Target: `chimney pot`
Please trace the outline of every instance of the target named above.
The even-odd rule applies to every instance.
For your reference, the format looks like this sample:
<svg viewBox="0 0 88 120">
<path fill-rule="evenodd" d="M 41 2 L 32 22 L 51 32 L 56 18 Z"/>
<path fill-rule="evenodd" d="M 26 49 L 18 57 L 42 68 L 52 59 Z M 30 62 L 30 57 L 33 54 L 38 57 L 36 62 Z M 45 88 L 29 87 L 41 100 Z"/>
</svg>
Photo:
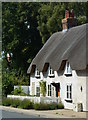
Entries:
<svg viewBox="0 0 88 120">
<path fill-rule="evenodd" d="M 68 29 L 77 25 L 76 22 L 76 18 L 74 18 L 74 13 L 73 8 L 71 11 L 67 10 L 65 12 L 65 17 L 66 18 L 62 19 L 62 23 L 63 31 L 67 31 Z"/>
</svg>

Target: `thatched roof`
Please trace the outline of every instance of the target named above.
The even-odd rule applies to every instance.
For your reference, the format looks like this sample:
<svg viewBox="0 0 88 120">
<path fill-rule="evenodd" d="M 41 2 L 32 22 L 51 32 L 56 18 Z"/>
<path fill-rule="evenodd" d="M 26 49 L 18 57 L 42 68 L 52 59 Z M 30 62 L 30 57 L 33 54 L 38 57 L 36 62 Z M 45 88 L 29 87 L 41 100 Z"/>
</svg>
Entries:
<svg viewBox="0 0 88 120">
<path fill-rule="evenodd" d="M 77 70 L 81 70 L 86 69 L 86 68 L 88 64 L 87 57 L 88 59 L 87 50 L 88 47 L 87 46 L 88 36 L 87 38 L 88 34 L 88 24 L 84 24 L 76 27 L 74 27 L 70 29 L 66 32 L 57 32 L 52 35 L 44 45 L 42 48 L 35 57 L 29 67 L 27 73 L 30 73 L 32 69 L 33 66 L 36 66 L 40 72 L 41 71 L 42 71 L 44 67 L 45 64 L 48 63 L 49 63 L 52 69 L 56 71 L 59 69 L 63 60 L 68 60 L 70 63 L 72 69 Z"/>
</svg>

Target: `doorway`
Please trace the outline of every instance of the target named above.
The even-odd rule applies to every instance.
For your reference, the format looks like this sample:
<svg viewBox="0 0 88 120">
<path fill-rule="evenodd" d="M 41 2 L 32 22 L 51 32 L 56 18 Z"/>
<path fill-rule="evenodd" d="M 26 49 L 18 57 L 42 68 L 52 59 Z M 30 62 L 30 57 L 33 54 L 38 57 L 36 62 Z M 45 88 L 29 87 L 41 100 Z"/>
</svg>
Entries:
<svg viewBox="0 0 88 120">
<path fill-rule="evenodd" d="M 60 83 L 53 83 L 51 84 L 55 87 L 56 97 L 59 97 L 60 95 Z"/>
<path fill-rule="evenodd" d="M 60 95 L 60 83 L 56 83 L 56 97 L 59 97 Z"/>
</svg>

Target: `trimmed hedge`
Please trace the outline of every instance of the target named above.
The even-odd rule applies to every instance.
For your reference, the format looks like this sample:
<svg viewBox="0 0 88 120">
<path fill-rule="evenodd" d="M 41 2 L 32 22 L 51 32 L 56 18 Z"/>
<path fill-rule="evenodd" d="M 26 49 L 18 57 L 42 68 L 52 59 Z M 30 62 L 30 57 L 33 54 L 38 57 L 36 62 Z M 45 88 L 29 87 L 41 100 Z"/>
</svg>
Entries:
<svg viewBox="0 0 88 120">
<path fill-rule="evenodd" d="M 11 106 L 17 108 L 20 104 L 22 101 L 19 99 L 12 99 L 12 103 Z"/>
<path fill-rule="evenodd" d="M 34 106 L 33 102 L 29 101 L 31 100 L 24 99 L 20 104 L 19 107 L 25 109 L 33 109 L 33 104 Z"/>
<path fill-rule="evenodd" d="M 58 104 L 54 103 L 49 103 L 51 104 L 45 103 L 35 103 L 34 105 L 34 109 L 37 110 L 52 110 L 57 109 Z"/>
<path fill-rule="evenodd" d="M 61 103 L 59 103 L 57 107 L 59 109 L 64 109 L 64 105 Z"/>
<path fill-rule="evenodd" d="M 2 105 L 7 106 L 11 106 L 16 108 L 29 109 L 42 110 L 49 110 L 62 109 L 64 108 L 64 105 L 62 103 L 56 104 L 58 103 L 35 103 L 35 104 L 29 100 L 27 99 L 22 100 L 18 99 L 15 99 L 7 98 L 2 100 Z"/>
<path fill-rule="evenodd" d="M 2 101 L 2 105 L 5 106 L 10 106 L 12 103 L 12 99 L 8 98 L 4 98 Z"/>
</svg>

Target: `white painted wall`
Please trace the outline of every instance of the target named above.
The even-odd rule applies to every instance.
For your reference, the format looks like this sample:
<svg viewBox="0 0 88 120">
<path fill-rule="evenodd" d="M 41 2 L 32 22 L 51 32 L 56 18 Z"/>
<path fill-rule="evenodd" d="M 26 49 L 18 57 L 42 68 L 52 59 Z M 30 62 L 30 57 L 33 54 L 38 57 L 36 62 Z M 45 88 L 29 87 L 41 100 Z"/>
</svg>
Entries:
<svg viewBox="0 0 88 120">
<path fill-rule="evenodd" d="M 67 77 L 64 75 L 64 71 L 62 75 L 59 70 L 58 72 L 54 71 L 55 75 L 56 76 L 52 78 L 51 79 L 48 75 L 49 68 L 46 73 L 45 72 L 44 77 L 41 71 L 40 74 L 41 77 L 39 79 L 35 78 L 35 75 L 34 74 L 30 76 L 30 93 L 32 96 L 31 88 L 32 82 L 35 82 L 35 86 L 37 86 L 38 85 L 39 87 L 39 82 L 40 80 L 44 80 L 46 81 L 46 85 L 51 84 L 53 82 L 60 83 L 60 97 L 62 102 L 63 102 L 66 109 L 72 109 L 76 111 L 77 111 L 77 103 L 82 103 L 83 105 L 83 111 L 88 111 L 88 98 L 86 93 L 88 93 L 88 88 L 85 86 L 88 86 L 88 79 L 86 79 L 86 71 L 77 71 L 77 72 L 74 70 L 72 70 L 72 76 Z M 72 103 L 67 102 L 65 101 L 66 97 L 66 85 L 69 84 L 67 83 L 72 84 Z M 82 89 L 83 89 L 81 93 L 81 87 L 82 85 Z M 46 93 L 46 98 L 48 95 L 48 93 Z M 35 91 L 35 96 L 36 94 L 36 89 Z M 56 97 L 55 95 L 54 93 L 54 97 Z"/>
</svg>

